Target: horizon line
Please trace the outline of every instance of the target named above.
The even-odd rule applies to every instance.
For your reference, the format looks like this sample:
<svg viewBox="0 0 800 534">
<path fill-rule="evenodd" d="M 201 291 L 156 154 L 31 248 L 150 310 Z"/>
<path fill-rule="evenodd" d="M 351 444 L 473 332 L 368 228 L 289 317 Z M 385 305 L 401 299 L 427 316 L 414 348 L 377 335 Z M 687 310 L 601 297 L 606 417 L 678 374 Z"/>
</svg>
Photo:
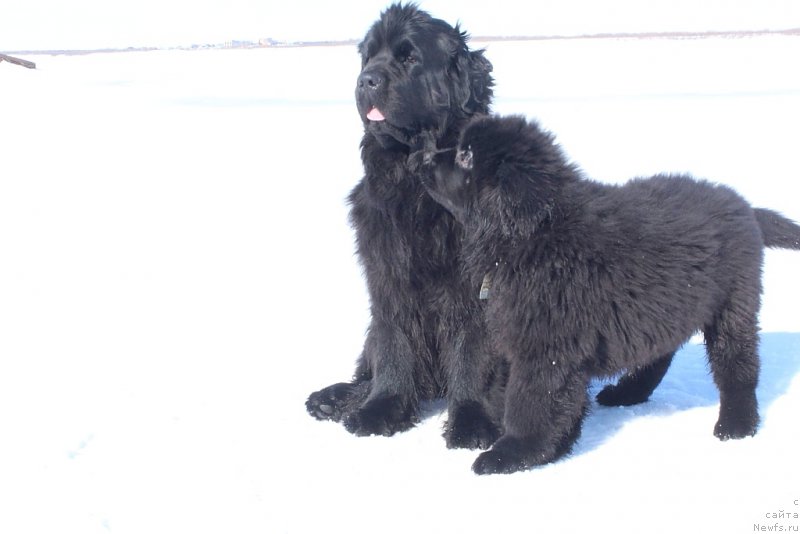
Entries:
<svg viewBox="0 0 800 534">
<path fill-rule="evenodd" d="M 772 35 L 800 36 L 800 28 L 789 28 L 787 29 L 684 31 L 646 32 L 604 32 L 588 34 L 562 35 L 516 35 L 504 36 L 498 35 L 468 36 L 468 42 L 549 41 L 554 40 L 629 39 L 693 39 L 726 37 L 731 38 L 742 38 Z M 232 40 L 221 43 L 193 44 L 189 45 L 109 47 L 90 49 L 47 49 L 37 50 L 25 49 L 4 51 L 5 54 L 28 55 L 78 55 L 99 53 L 142 52 L 146 51 L 175 50 L 191 51 L 217 49 L 221 50 L 240 49 L 257 49 L 344 46 L 357 45 L 362 39 L 321 40 L 317 41 L 284 41 L 267 38 L 258 41 Z"/>
</svg>

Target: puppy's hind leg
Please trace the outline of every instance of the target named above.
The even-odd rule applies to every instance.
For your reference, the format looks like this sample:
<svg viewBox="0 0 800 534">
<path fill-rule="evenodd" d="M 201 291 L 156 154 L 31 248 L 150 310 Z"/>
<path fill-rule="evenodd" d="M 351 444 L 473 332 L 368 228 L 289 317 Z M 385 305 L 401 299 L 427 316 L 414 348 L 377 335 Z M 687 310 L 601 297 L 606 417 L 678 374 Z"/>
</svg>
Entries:
<svg viewBox="0 0 800 534">
<path fill-rule="evenodd" d="M 607 386 L 597 395 L 596 399 L 599 404 L 605 406 L 629 406 L 646 402 L 664 377 L 673 359 L 675 353 L 674 351 L 660 357 L 650 364 L 637 368 L 622 376 L 616 384 Z"/>
<path fill-rule="evenodd" d="M 719 418 L 713 433 L 721 440 L 744 438 L 756 434 L 759 421 L 756 392 L 759 370 L 757 323 L 755 311 L 744 317 L 731 311 L 732 307 L 723 311 L 717 321 L 704 330 L 708 356 L 715 382 L 720 392 L 720 407 Z"/>
</svg>

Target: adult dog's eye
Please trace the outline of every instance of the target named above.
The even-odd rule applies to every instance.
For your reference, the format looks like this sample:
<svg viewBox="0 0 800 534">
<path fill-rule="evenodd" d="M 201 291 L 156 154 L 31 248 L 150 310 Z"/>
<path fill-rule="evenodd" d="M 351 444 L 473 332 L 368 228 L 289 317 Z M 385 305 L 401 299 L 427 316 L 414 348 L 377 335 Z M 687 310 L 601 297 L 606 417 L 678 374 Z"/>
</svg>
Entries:
<svg viewBox="0 0 800 534">
<path fill-rule="evenodd" d="M 403 63 L 407 65 L 412 65 L 417 63 L 418 59 L 415 55 L 411 54 L 407 54 L 403 59 Z"/>
</svg>

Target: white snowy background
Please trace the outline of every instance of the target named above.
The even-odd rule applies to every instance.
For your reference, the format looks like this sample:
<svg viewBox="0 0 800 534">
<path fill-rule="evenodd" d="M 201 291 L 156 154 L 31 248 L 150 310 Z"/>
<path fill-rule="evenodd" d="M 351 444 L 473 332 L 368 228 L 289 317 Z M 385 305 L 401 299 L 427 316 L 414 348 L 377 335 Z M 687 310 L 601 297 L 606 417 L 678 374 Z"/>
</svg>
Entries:
<svg viewBox="0 0 800 534">
<path fill-rule="evenodd" d="M 757 437 L 722 444 L 712 434 L 719 401 L 699 343 L 687 344 L 648 404 L 629 408 L 593 408 L 573 455 L 555 464 L 510 476 L 476 477 L 469 470 L 477 452 L 446 450 L 442 437 L 443 404 L 428 405 L 420 427 L 393 437 L 354 438 L 339 425 L 314 421 L 303 406 L 310 391 L 350 377 L 368 319 L 368 301 L 355 256 L 344 199 L 361 175 L 358 145 L 362 128 L 351 97 L 360 62 L 352 46 L 280 49 L 142 52 L 72 56 L 28 55 L 36 71 L 0 62 L 0 533 L 43 533 L 566 532 L 753 532 L 756 526 L 800 530 L 800 452 L 800 367 L 800 252 L 768 251 L 764 268 L 760 399 L 763 424 Z M 686 172 L 731 185 L 753 202 L 799 220 L 800 36 L 764 35 L 743 38 L 559 40 L 479 43 L 495 66 L 497 112 L 527 114 L 555 132 L 566 151 L 590 176 L 609 183 L 663 171 Z M 797 11 L 752 11 L 727 27 L 722 3 L 709 2 L 706 11 L 683 10 L 694 29 L 800 28 Z M 453 14 L 455 4 L 446 12 L 431 10 L 470 29 L 487 21 Z M 677 26 L 642 18 L 638 28 L 674 30 Z M 353 35 L 360 35 L 382 6 L 375 3 Z M 588 32 L 604 29 L 590 16 L 583 21 Z M 30 48 L 26 44 L 0 41 L 7 50 Z"/>
</svg>

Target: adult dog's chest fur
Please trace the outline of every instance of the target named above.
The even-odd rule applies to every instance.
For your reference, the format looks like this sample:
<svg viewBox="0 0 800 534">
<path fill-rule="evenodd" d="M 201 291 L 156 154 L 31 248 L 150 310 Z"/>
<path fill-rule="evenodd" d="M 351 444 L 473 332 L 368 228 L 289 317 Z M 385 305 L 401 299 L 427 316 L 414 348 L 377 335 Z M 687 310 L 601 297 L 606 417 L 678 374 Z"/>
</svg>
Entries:
<svg viewBox="0 0 800 534">
<path fill-rule="evenodd" d="M 368 173 L 350 194 L 351 212 L 351 223 L 355 230 L 361 258 L 365 268 L 391 271 L 392 279 L 406 280 L 411 289 L 426 292 L 436 291 L 436 285 L 452 283 L 460 271 L 458 267 L 460 246 L 463 232 L 450 213 L 431 199 L 425 191 L 418 176 L 406 168 L 405 161 L 398 161 L 381 172 Z"/>
</svg>

